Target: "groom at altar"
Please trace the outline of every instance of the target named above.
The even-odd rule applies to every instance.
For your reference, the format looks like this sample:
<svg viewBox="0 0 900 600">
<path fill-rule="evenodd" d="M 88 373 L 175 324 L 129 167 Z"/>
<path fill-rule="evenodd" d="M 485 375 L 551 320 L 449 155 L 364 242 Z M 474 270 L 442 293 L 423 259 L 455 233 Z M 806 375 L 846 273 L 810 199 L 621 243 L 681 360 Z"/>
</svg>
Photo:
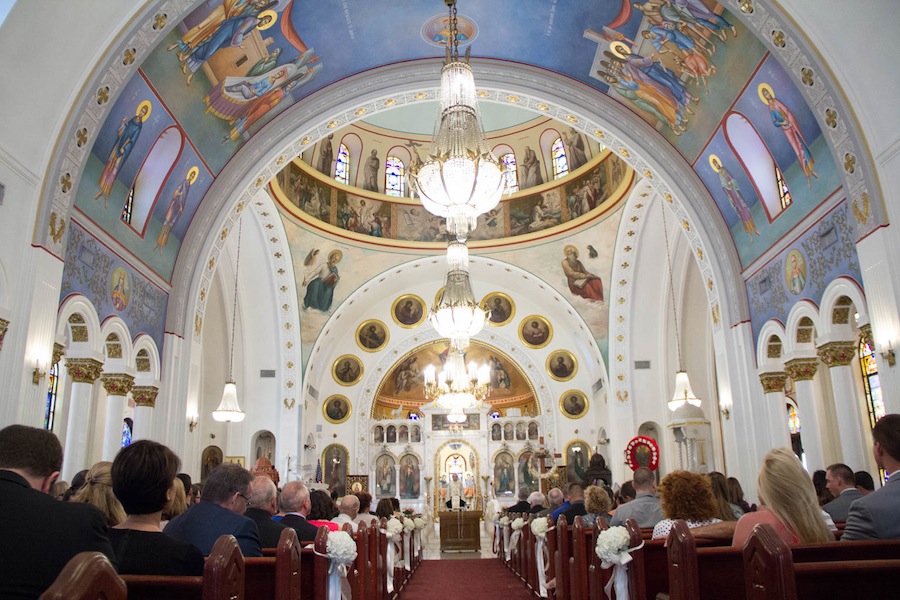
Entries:
<svg viewBox="0 0 900 600">
<path fill-rule="evenodd" d="M 463 484 L 459 479 L 458 474 L 454 473 L 447 489 L 447 497 L 449 498 L 446 504 L 446 508 L 453 510 L 466 508 L 466 503 L 464 499 L 464 491 Z"/>
</svg>

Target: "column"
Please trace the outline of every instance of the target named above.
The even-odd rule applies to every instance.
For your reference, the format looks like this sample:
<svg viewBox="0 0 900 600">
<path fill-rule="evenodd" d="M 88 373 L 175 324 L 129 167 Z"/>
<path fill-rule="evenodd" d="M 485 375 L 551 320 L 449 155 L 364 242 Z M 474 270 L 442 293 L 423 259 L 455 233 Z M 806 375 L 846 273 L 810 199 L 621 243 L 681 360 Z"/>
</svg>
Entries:
<svg viewBox="0 0 900 600">
<path fill-rule="evenodd" d="M 134 426 L 132 434 L 133 442 L 142 439 L 148 439 L 150 434 L 150 427 L 156 400 L 160 388 L 152 386 L 134 386 L 131 391 L 135 403 L 134 420 Z"/>
<path fill-rule="evenodd" d="M 103 366 L 102 362 L 89 358 L 66 358 L 66 366 L 71 383 L 72 381 L 66 432 L 63 469 L 61 478 L 70 482 L 72 476 L 80 470 L 90 467 L 87 454 L 88 450 L 91 425 L 90 418 L 93 399 L 93 384 L 100 376 Z"/>
<path fill-rule="evenodd" d="M 855 377 L 851 364 L 856 354 L 857 344 L 852 341 L 837 341 L 825 344 L 818 348 L 818 355 L 822 362 L 829 367 L 829 375 L 831 379 L 833 398 L 839 431 L 843 462 L 855 471 L 867 467 L 867 452 L 863 440 L 863 430 Z"/>
<path fill-rule="evenodd" d="M 818 366 L 818 358 L 798 358 L 785 362 L 785 372 L 792 378 L 794 382 L 801 426 L 801 438 L 809 472 L 825 468 L 820 421 L 818 411 L 814 379 Z"/>
<path fill-rule="evenodd" d="M 772 448 L 791 447 L 789 430 L 787 421 L 786 406 L 787 402 L 784 393 L 784 388 L 787 376 L 786 372 L 766 372 L 759 375 L 760 380 L 765 396 L 765 405 L 769 432 Z"/>
<path fill-rule="evenodd" d="M 106 414 L 104 430 L 104 438 L 102 456 L 102 460 L 112 461 L 121 447 L 121 441 L 124 409 L 128 392 L 133 388 L 134 377 L 127 374 L 115 374 L 103 373 L 100 378 L 107 393 Z"/>
</svg>

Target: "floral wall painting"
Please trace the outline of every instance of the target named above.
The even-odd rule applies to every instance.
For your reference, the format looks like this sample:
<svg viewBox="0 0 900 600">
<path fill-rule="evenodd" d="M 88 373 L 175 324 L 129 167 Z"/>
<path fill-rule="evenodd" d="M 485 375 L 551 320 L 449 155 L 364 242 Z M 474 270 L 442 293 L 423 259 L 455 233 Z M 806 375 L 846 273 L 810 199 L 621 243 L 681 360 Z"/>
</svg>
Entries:
<svg viewBox="0 0 900 600">
<path fill-rule="evenodd" d="M 785 261 L 784 276 L 787 289 L 791 294 L 799 296 L 803 291 L 806 285 L 807 273 L 806 261 L 799 250 L 793 249 L 788 252 Z"/>
</svg>

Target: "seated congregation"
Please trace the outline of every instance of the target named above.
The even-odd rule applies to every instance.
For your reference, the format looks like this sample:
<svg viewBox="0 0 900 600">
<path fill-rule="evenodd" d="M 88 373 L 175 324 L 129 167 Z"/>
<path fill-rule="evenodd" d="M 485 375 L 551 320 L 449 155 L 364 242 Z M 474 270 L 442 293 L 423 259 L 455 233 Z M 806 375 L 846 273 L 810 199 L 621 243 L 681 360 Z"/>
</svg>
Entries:
<svg viewBox="0 0 900 600">
<path fill-rule="evenodd" d="M 104 598 L 111 600 L 118 598 L 270 598 L 287 599 L 341 597 L 359 599 L 396 598 L 421 562 L 423 521 L 402 516 L 389 498 L 380 500 L 376 514 L 369 514 L 372 498 L 367 492 L 343 497 L 338 506 L 325 490 L 311 490 L 299 480 L 286 483 L 279 494 L 273 479 L 265 475 L 255 476 L 239 465 L 225 463 L 211 470 L 201 488 L 179 471 L 181 461 L 167 446 L 148 440 L 137 441 L 119 451 L 113 461 L 97 463 L 79 479 L 77 490 L 56 483 L 63 460 L 60 442 L 51 431 L 13 424 L 0 431 L 0 598 Z"/>
<path fill-rule="evenodd" d="M 765 455 L 757 480 L 759 506 L 747 504 L 738 481 L 716 472 L 704 475 L 678 470 L 665 475 L 657 485 L 654 472 L 644 466 L 634 471 L 633 479 L 613 491 L 604 479 L 569 482 L 565 492 L 555 487 L 545 495 L 537 491 L 495 518 L 493 551 L 536 597 L 561 600 L 616 599 L 794 599 L 836 597 L 849 593 L 893 598 L 895 574 L 900 567 L 900 477 L 891 478 L 877 491 L 869 473 L 852 471 L 847 465 L 835 464 L 811 478 L 796 455 L 788 448 L 777 448 Z M 884 416 L 873 429 L 875 463 L 888 474 L 900 469 L 900 414 Z"/>
</svg>

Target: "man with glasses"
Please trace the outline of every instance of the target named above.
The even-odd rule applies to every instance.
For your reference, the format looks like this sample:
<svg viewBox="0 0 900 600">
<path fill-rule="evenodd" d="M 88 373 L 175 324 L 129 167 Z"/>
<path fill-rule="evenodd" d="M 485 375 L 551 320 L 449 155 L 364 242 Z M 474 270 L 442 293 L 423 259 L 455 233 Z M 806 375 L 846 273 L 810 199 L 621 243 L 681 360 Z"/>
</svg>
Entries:
<svg viewBox="0 0 900 600">
<path fill-rule="evenodd" d="M 209 555 L 216 540 L 222 535 L 230 534 L 235 537 L 245 558 L 262 556 L 259 533 L 255 522 L 243 514 L 251 504 L 249 499 L 252 476 L 248 471 L 236 464 L 222 464 L 212 470 L 204 483 L 202 500 L 186 512 L 172 520 L 166 527 L 165 533 L 179 540 L 193 544 L 205 555 Z"/>
</svg>

